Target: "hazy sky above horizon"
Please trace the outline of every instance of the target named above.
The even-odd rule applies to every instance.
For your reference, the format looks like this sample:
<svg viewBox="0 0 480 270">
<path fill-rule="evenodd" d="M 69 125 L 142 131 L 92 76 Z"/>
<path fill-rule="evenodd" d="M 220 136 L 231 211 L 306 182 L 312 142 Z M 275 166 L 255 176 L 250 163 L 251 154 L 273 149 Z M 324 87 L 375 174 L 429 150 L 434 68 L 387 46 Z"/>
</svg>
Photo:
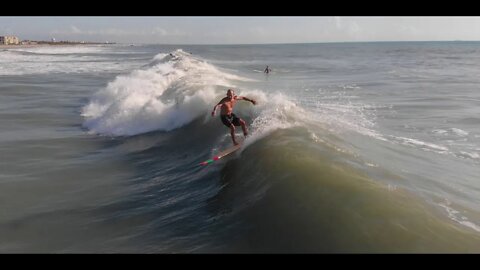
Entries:
<svg viewBox="0 0 480 270">
<path fill-rule="evenodd" d="M 340 42 L 359 41 L 425 41 L 448 40 L 480 40 L 480 17 L 0 17 L 0 35 L 16 35 L 19 39 L 44 40 L 49 40 L 53 37 L 57 40 L 113 42 L 124 43 L 196 44 L 247 44 L 280 43 Z"/>
</svg>

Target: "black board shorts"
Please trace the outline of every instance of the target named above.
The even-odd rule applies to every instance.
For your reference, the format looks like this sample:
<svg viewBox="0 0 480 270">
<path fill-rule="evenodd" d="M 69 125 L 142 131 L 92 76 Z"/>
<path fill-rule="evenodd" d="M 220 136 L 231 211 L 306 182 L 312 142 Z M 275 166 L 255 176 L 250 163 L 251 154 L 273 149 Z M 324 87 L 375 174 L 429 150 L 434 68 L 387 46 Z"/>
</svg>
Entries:
<svg viewBox="0 0 480 270">
<path fill-rule="evenodd" d="M 236 126 L 240 126 L 240 119 L 233 113 L 229 115 L 221 115 L 221 120 L 224 125 L 230 128 L 231 124 L 235 125 Z"/>
</svg>

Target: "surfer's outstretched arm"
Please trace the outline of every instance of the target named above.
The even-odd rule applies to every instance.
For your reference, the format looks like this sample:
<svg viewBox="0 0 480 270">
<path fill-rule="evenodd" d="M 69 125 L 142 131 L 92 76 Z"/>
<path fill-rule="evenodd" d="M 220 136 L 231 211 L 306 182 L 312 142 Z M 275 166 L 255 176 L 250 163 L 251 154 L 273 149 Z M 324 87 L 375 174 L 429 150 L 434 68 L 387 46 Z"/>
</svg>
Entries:
<svg viewBox="0 0 480 270">
<path fill-rule="evenodd" d="M 212 117 L 214 116 L 217 109 L 217 108 L 222 106 L 224 101 L 224 99 L 222 99 L 218 104 L 214 106 L 212 113 L 211 112 Z"/>
<path fill-rule="evenodd" d="M 256 101 L 252 99 L 250 99 L 246 97 L 241 96 L 237 96 L 236 99 L 241 100 L 245 100 L 250 102 L 255 105 L 256 103 Z"/>
<path fill-rule="evenodd" d="M 213 118 L 213 116 L 214 116 L 217 109 L 217 108 L 222 106 L 224 104 L 218 103 L 220 104 L 215 105 L 211 114 Z"/>
</svg>

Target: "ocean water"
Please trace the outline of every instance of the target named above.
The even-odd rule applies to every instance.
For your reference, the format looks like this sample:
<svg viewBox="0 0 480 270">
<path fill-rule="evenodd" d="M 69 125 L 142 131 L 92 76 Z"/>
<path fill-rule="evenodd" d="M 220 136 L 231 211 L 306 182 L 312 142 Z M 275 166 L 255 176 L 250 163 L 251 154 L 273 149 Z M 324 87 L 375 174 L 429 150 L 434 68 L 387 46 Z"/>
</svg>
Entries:
<svg viewBox="0 0 480 270">
<path fill-rule="evenodd" d="M 0 49 L 0 253 L 398 253 L 480 253 L 480 42 L 378 42 L 371 43 L 282 44 L 276 45 L 133 45 L 60 46 Z M 228 129 L 209 113 L 230 87 L 236 94 L 256 99 L 257 105 L 241 100 L 233 111 L 247 121 L 250 134 L 239 151 L 206 167 L 198 164 L 232 145 Z M 262 73 L 267 64 L 272 70 L 271 74 Z"/>
</svg>

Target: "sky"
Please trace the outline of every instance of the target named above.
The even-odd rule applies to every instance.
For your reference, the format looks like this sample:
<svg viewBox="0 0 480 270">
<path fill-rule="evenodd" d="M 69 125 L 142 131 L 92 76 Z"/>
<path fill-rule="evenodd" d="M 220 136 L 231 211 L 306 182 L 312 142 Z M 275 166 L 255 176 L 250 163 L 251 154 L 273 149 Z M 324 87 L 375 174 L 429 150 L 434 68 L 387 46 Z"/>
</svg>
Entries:
<svg viewBox="0 0 480 270">
<path fill-rule="evenodd" d="M 0 35 L 11 35 L 18 36 L 20 40 L 49 40 L 90 41 L 103 42 L 161 44 L 247 44 L 347 42 L 390 41 L 427 41 L 450 40 L 480 40 L 480 17 L 334 17 L 212 17 L 77 17 L 0 17 Z"/>
</svg>

